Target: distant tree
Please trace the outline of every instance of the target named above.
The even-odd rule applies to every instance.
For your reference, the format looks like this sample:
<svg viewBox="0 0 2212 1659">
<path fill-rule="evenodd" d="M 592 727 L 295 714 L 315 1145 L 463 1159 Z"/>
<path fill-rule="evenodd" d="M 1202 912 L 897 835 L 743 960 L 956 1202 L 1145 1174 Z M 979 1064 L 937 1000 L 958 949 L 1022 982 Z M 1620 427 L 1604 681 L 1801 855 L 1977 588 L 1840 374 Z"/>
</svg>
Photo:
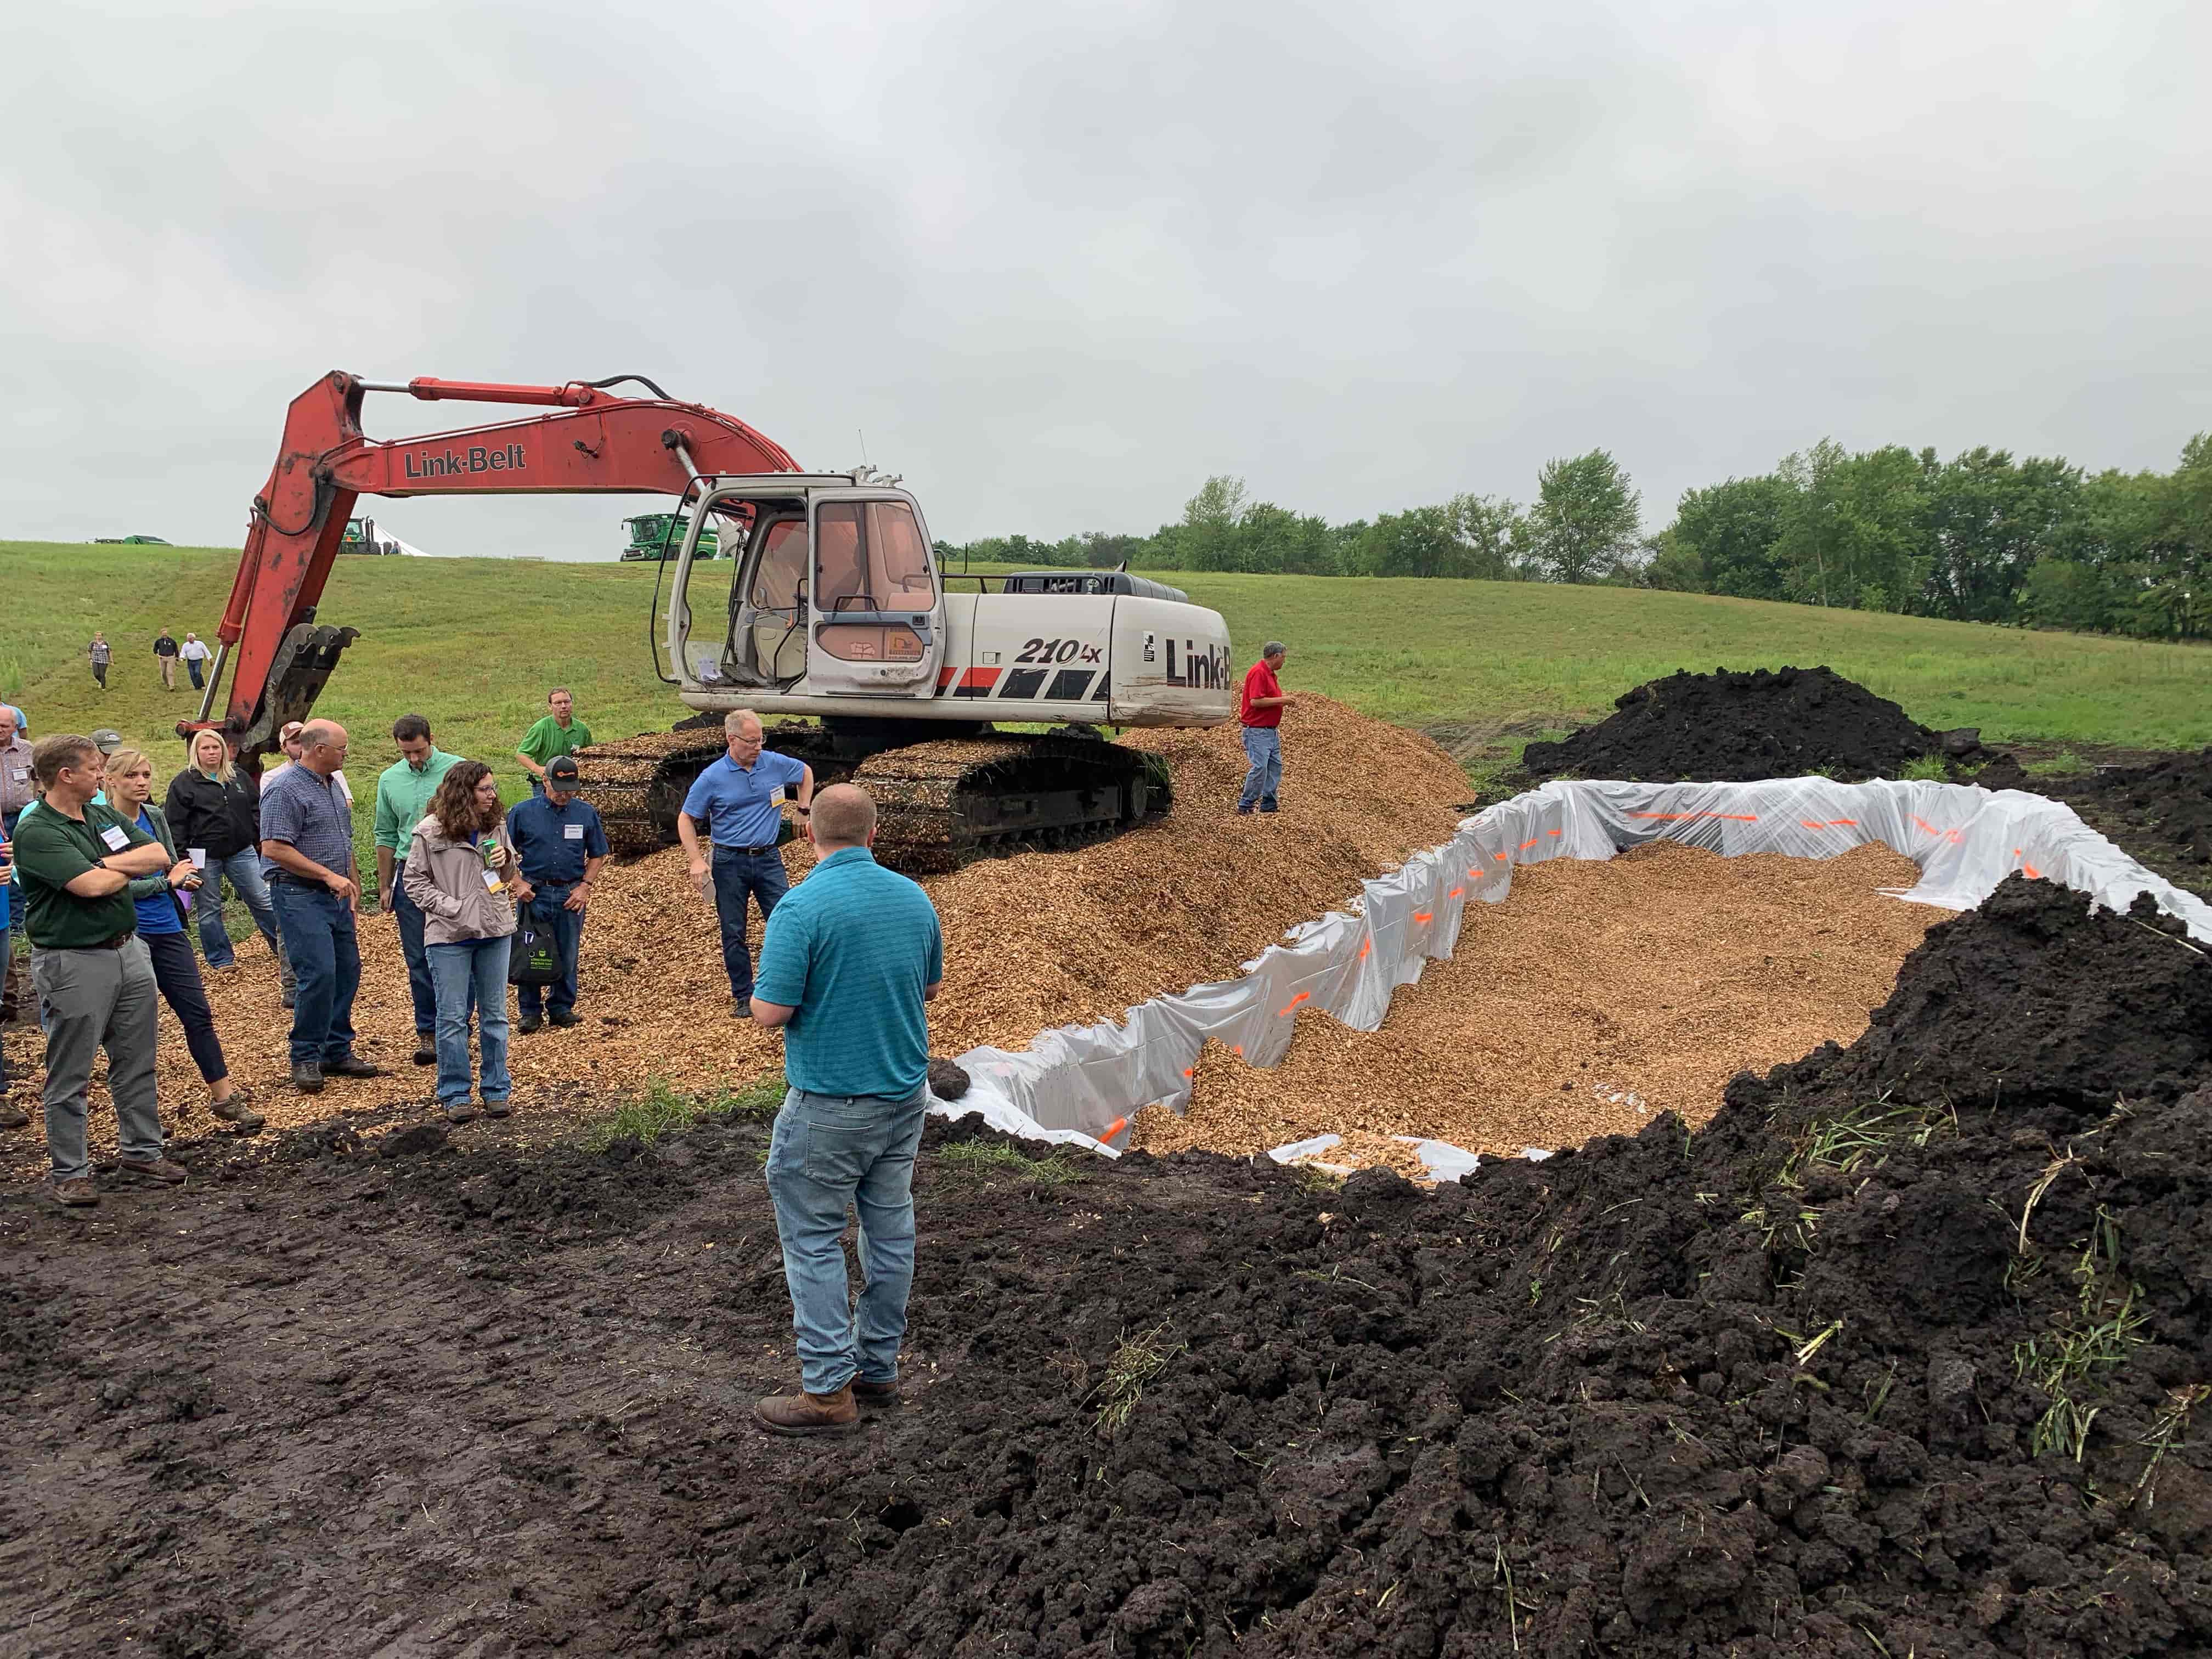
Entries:
<svg viewBox="0 0 2212 1659">
<path fill-rule="evenodd" d="M 1686 490 L 1680 501 L 1673 532 L 1676 543 L 1668 550 L 1672 570 L 1698 569 L 1702 586 L 1686 590 L 1765 599 L 1785 598 L 1784 575 L 1775 556 L 1792 489 L 1786 479 L 1770 474 Z"/>
<path fill-rule="evenodd" d="M 1236 532 L 1249 502 L 1243 480 L 1218 474 L 1208 477 L 1199 491 L 1186 504 L 1182 526 L 1185 531 L 1182 550 L 1192 570 L 1234 569 Z"/>
<path fill-rule="evenodd" d="M 1645 540 L 1638 585 L 1653 589 L 1696 593 L 1708 592 L 1706 567 L 1697 549 L 1684 538 L 1678 526 L 1661 531 Z"/>
<path fill-rule="evenodd" d="M 1640 501 L 1628 477 L 1607 452 L 1596 450 L 1579 457 L 1547 462 L 1540 473 L 1538 500 L 1531 512 L 1531 538 L 1534 556 L 1552 579 L 1571 583 L 1596 581 L 1635 550 L 1638 538 Z"/>
<path fill-rule="evenodd" d="M 1877 610 L 1908 611 L 1921 593 L 1929 565 L 1922 460 L 1897 445 L 1853 455 L 1832 440 L 1823 440 L 1807 453 L 1785 459 L 1779 474 L 1793 487 L 1775 554 L 1784 572 L 1785 596 L 1808 603 Z"/>
<path fill-rule="evenodd" d="M 2084 515 L 2081 471 L 2061 459 L 2029 459 L 2015 464 L 2007 453 L 1977 447 L 1939 467 L 1923 464 L 1930 543 L 1925 608 L 1929 613 L 1958 620 L 2012 622 L 2032 567 L 2045 557 L 2069 557 L 2075 552 Z"/>
<path fill-rule="evenodd" d="M 1487 580 L 1514 580 L 1526 576 L 1530 539 L 1530 523 L 1516 503 L 1506 498 L 1462 493 L 1449 503 L 1454 536 L 1460 547 L 1459 568 L 1452 574 Z"/>
</svg>

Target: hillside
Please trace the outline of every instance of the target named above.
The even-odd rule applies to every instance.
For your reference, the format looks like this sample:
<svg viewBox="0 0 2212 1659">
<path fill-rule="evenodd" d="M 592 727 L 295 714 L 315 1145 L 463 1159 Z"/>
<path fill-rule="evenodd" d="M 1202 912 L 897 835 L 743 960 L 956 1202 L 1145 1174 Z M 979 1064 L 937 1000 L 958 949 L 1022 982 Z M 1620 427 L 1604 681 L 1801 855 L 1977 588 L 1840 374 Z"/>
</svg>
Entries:
<svg viewBox="0 0 2212 1659">
<path fill-rule="evenodd" d="M 1167 577 L 1227 616 L 1241 659 L 1273 636 L 1291 647 L 1287 682 L 1401 724 L 1467 720 L 1487 727 L 1556 726 L 1600 714 L 1627 688 L 1676 668 L 1826 663 L 1936 727 L 1978 724 L 1991 737 L 2173 749 L 2212 743 L 2212 651 L 1679 593 L 1469 581 L 1282 577 L 1197 573 Z M 646 641 L 655 571 L 652 566 L 498 561 L 344 558 L 336 569 L 320 615 L 362 630 L 320 707 L 355 730 L 365 772 L 384 763 L 389 719 L 415 707 L 431 716 L 446 746 L 494 758 L 507 755 L 555 682 L 573 685 L 583 718 L 603 737 L 664 726 L 680 711 L 655 678 Z M 161 623 L 212 636 L 236 565 L 231 551 L 0 542 L 9 624 L 0 637 L 0 694 L 27 707 L 38 732 L 107 724 L 137 738 L 164 738 L 191 699 L 161 693 L 149 647 Z M 117 647 L 109 693 L 101 698 L 84 666 L 82 647 L 97 625 Z"/>
</svg>

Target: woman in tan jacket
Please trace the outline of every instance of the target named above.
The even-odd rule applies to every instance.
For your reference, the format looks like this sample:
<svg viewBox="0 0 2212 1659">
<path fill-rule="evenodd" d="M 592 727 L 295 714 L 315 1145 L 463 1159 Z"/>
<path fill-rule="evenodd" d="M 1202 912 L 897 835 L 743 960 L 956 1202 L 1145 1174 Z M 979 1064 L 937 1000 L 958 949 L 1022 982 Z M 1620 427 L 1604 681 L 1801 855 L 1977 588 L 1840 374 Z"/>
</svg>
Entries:
<svg viewBox="0 0 2212 1659">
<path fill-rule="evenodd" d="M 445 773 L 427 814 L 413 830 L 402 879 L 405 892 L 424 914 L 424 949 L 434 988 L 438 1100 L 452 1122 L 472 1121 L 469 1028 L 472 1004 L 477 1017 L 483 1106 L 487 1115 L 504 1118 L 508 1113 L 507 980 L 511 939 L 516 926 L 512 898 L 519 874 L 514 854 L 504 843 L 500 793 L 490 769 L 480 762 L 463 760 Z"/>
</svg>

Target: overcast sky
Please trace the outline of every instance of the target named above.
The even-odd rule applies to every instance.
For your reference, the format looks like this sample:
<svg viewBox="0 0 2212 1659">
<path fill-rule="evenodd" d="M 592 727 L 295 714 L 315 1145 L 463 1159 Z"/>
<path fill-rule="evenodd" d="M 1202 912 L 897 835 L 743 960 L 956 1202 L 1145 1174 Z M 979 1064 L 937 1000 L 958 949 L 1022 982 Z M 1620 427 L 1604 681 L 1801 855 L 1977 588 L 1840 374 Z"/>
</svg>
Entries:
<svg viewBox="0 0 2212 1659">
<path fill-rule="evenodd" d="M 1212 471 L 1243 475 L 1255 497 L 1346 520 L 1477 490 L 1528 499 L 1543 460 L 1603 446 L 1632 472 L 1656 530 L 1685 488 L 1761 470 L 1817 439 L 2062 454 L 2091 466 L 2169 467 L 2191 433 L 2212 427 L 2212 3 L 2035 0 L 1747 3 L 1170 3 L 651 4 L 122 5 L 76 3 L 12 15 L 0 91 L 0 538 L 77 539 L 133 532 L 235 545 L 293 396 L 325 370 L 539 382 L 637 373 L 756 424 L 811 467 L 872 462 L 905 475 L 939 538 L 1154 528 Z M 399 535 L 430 551 L 611 556 L 641 499 L 363 502 Z M 372 398 L 365 423 L 379 437 L 470 423 L 471 409 Z"/>
</svg>

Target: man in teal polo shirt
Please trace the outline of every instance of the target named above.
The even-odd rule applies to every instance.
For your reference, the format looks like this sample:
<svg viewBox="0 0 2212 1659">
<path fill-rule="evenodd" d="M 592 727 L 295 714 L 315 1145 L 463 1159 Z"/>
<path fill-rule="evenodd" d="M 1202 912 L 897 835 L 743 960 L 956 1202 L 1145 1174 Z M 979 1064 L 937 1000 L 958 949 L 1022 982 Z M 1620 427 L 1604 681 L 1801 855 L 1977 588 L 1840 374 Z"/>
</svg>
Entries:
<svg viewBox="0 0 2212 1659">
<path fill-rule="evenodd" d="M 840 1433 L 857 1425 L 860 1407 L 898 1404 L 897 1365 L 915 1264 L 914 1162 L 926 1114 L 928 1037 L 925 1004 L 938 994 L 944 965 L 939 916 L 921 886 L 874 862 L 875 804 L 860 787 L 837 784 L 816 796 L 807 832 L 819 859 L 812 872 L 776 907 L 766 927 L 750 1012 L 760 1024 L 784 1029 L 787 1097 L 775 1121 L 765 1174 L 775 1210 L 801 1366 L 801 1393 L 761 1399 L 755 1409 L 764 1427 L 785 1434 Z M 853 1310 L 841 1240 L 848 1203 L 857 1211 L 866 1286 Z"/>
<path fill-rule="evenodd" d="M 394 916 L 406 965 L 417 1042 L 412 1058 L 417 1065 L 435 1065 L 435 995 L 424 946 L 424 916 L 396 878 L 396 867 L 404 860 L 414 828 L 427 814 L 440 781 L 461 757 L 436 748 L 427 718 L 411 712 L 396 720 L 391 731 L 403 757 L 380 775 L 375 794 L 373 836 L 380 899 L 384 908 Z"/>
</svg>

